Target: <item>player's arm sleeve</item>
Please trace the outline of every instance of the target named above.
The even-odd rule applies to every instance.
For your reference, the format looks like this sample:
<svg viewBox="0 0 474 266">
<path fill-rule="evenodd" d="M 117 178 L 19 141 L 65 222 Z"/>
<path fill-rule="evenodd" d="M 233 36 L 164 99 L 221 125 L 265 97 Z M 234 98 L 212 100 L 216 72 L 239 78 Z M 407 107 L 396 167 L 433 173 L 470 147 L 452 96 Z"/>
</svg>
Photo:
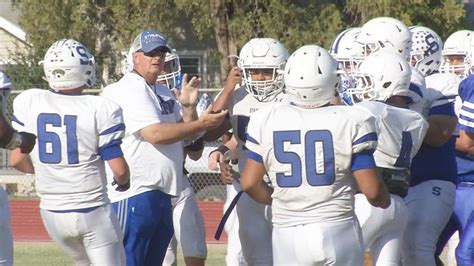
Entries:
<svg viewBox="0 0 474 266">
<path fill-rule="evenodd" d="M 122 110 L 119 106 L 109 101 L 104 101 L 101 106 L 98 112 L 98 121 L 99 135 L 98 133 L 99 141 L 99 146 L 98 153 L 103 160 L 110 160 L 124 155 L 120 147 L 125 130 L 125 125 L 123 121 Z"/>
<path fill-rule="evenodd" d="M 465 100 L 462 104 L 461 108 L 459 112 L 458 122 L 459 124 L 459 129 L 463 130 L 467 132 L 474 133 L 474 96 L 473 99 L 469 99 L 470 101 Z"/>
<path fill-rule="evenodd" d="M 264 157 L 262 143 L 262 129 L 264 125 L 265 118 L 264 113 L 258 111 L 250 117 L 249 123 L 247 129 L 247 139 L 245 145 L 247 149 L 247 154 L 248 158 L 260 163 L 264 164 Z"/>
<path fill-rule="evenodd" d="M 367 112 L 361 112 L 361 119 L 356 122 L 354 128 L 354 133 L 352 145 L 352 154 L 351 171 L 354 171 L 363 169 L 374 168 L 376 167 L 374 159 L 373 154 L 377 146 L 377 139 L 378 139 L 376 127 L 376 121 L 375 117 L 371 115 Z"/>
<path fill-rule="evenodd" d="M 15 130 L 20 131 L 26 131 L 25 122 L 28 115 L 27 106 L 31 106 L 29 102 L 30 97 L 28 96 L 29 94 L 25 92 L 23 92 L 16 97 L 13 102 L 13 114 L 11 118 L 12 120 L 12 126 Z M 31 133 L 35 133 L 33 132 L 28 132 Z"/>
</svg>

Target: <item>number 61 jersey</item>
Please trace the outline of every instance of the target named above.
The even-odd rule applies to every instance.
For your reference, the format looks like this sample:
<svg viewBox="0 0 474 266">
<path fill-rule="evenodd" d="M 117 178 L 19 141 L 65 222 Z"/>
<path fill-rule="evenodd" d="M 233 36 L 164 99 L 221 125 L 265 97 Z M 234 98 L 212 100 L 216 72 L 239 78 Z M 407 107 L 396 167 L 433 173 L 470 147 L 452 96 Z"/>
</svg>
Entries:
<svg viewBox="0 0 474 266">
<path fill-rule="evenodd" d="M 341 221 L 354 216 L 353 207 L 355 188 L 355 180 L 350 173 L 354 170 L 376 167 L 373 161 L 372 152 L 376 149 L 377 141 L 375 119 L 369 112 L 352 108 L 348 106 L 330 106 L 311 109 L 304 109 L 288 103 L 284 103 L 260 110 L 252 115 L 248 127 L 248 135 L 246 145 L 248 149 L 248 158 L 263 163 L 274 187 L 272 207 L 272 221 L 275 227 L 281 227 L 318 222 Z"/>
<path fill-rule="evenodd" d="M 16 129 L 35 134 L 37 138 L 37 143 L 31 154 L 32 160 L 35 168 L 36 190 L 41 199 L 40 208 L 50 210 L 70 210 L 100 206 L 109 202 L 106 192 L 106 179 L 104 161 L 121 156 L 122 152 L 119 146 L 124 133 L 124 128 L 122 112 L 118 105 L 100 96 L 84 95 L 68 95 L 52 91 L 36 89 L 31 89 L 23 92 L 15 98 L 13 105 L 14 109 L 13 125 Z"/>
</svg>

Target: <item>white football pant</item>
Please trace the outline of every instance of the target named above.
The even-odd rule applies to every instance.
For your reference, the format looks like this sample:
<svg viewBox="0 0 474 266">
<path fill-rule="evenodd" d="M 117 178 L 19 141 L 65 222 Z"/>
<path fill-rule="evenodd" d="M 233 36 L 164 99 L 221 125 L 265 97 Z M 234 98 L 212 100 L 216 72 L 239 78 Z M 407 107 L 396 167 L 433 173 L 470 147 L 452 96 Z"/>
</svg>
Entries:
<svg viewBox="0 0 474 266">
<path fill-rule="evenodd" d="M 13 263 L 13 240 L 11 228 L 10 213 L 9 203 L 8 198 L 8 193 L 4 190 L 3 186 L 0 186 L 0 266 L 11 266 Z"/>
<path fill-rule="evenodd" d="M 348 220 L 335 222 L 314 223 L 289 227 L 274 227 L 272 244 L 273 248 L 273 259 L 274 265 L 298 265 L 302 266 L 307 265 L 316 265 L 359 266 L 363 265 L 364 259 L 364 252 L 362 234 L 357 219 L 354 217 Z"/>
<path fill-rule="evenodd" d="M 201 258 L 205 259 L 207 255 L 206 237 L 203 217 L 199 208 L 192 188 L 187 177 L 184 177 L 183 184 L 183 188 L 178 197 L 172 197 L 174 235 L 169 244 L 164 260 L 163 265 L 177 265 L 177 245 L 180 244 L 184 257 L 188 257 Z"/>
<path fill-rule="evenodd" d="M 407 222 L 407 208 L 403 199 L 399 195 L 390 194 L 391 200 L 391 205 L 386 209 L 375 207 L 369 203 L 365 195 L 358 193 L 355 197 L 355 212 L 361 227 L 364 243 L 364 247 L 367 252 L 370 248 L 373 265 L 391 265 L 396 266 L 401 265 L 401 249 L 403 237 Z"/>
<path fill-rule="evenodd" d="M 41 209 L 40 212 L 44 225 L 52 239 L 62 247 L 73 259 L 76 265 L 126 265 L 125 252 L 123 245 L 123 235 L 116 215 L 112 210 L 111 204 L 107 204 L 96 208 L 89 212 L 84 213 L 78 212 L 67 212 L 61 213 Z"/>
<path fill-rule="evenodd" d="M 453 182 L 438 180 L 429 180 L 421 183 L 409 189 L 408 194 L 405 198 L 408 212 L 408 221 L 403 240 L 402 251 L 403 265 L 409 266 L 428 265 L 435 265 L 435 260 L 434 255 L 439 236 L 452 215 L 454 205 L 456 188 Z"/>
<path fill-rule="evenodd" d="M 224 227 L 224 229 L 227 235 L 227 243 L 226 266 L 243 266 L 247 265 L 242 250 L 241 243 L 239 235 L 239 221 L 237 215 L 237 210 L 236 206 L 229 216 Z M 240 186 L 234 184 L 226 185 L 226 201 L 224 205 L 224 213 L 238 192 L 237 187 L 240 192 Z"/>
</svg>

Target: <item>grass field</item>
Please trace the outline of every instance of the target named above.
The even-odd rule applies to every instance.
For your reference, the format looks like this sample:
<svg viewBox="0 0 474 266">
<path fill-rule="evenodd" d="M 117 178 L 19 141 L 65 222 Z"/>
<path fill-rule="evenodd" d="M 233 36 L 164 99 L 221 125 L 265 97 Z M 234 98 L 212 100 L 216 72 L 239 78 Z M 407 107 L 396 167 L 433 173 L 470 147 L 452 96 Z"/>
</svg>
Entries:
<svg viewBox="0 0 474 266">
<path fill-rule="evenodd" d="M 14 247 L 14 265 L 19 266 L 53 266 L 74 265 L 72 261 L 56 243 L 52 242 L 15 242 Z M 208 244 L 208 257 L 206 261 L 206 265 L 213 266 L 220 266 L 225 265 L 226 244 Z M 182 251 L 178 250 L 178 265 L 184 265 L 181 252 Z M 441 258 L 446 265 L 451 266 L 447 264 L 446 251 L 441 256 Z M 370 265 L 370 263 L 366 263 L 365 265 Z"/>
<path fill-rule="evenodd" d="M 68 256 L 58 245 L 53 242 L 14 242 L 14 265 L 19 266 L 51 266 L 74 265 L 72 261 Z M 217 266 L 225 265 L 226 245 L 220 244 L 208 244 L 208 257 L 206 261 L 206 265 Z M 181 254 L 179 249 L 178 258 L 178 265 L 184 265 Z"/>
</svg>

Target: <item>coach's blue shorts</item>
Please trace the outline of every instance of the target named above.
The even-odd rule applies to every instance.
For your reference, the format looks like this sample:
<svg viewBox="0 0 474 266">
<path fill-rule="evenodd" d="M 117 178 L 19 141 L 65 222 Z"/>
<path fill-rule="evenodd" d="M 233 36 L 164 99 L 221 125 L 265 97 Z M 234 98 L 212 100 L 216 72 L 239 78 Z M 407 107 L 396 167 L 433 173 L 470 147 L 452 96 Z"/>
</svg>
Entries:
<svg viewBox="0 0 474 266">
<path fill-rule="evenodd" d="M 168 245 L 174 233 L 172 219 L 171 196 L 158 190 L 148 191 L 121 201 L 113 203 L 112 205 L 118 216 L 124 235 L 124 245 L 126 253 L 127 266 L 150 265 L 162 265 Z"/>
</svg>

